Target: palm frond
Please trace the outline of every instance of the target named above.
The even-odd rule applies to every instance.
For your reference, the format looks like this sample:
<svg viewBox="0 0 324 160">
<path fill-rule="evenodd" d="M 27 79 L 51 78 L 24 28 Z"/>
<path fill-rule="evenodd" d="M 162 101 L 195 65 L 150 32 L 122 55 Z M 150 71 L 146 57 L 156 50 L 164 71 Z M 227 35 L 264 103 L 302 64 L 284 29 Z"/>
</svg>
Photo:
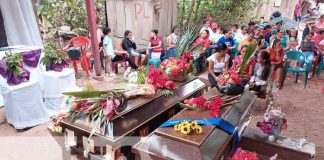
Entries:
<svg viewBox="0 0 324 160">
<path fill-rule="evenodd" d="M 180 38 L 177 45 L 176 49 L 177 57 L 180 57 L 183 52 L 186 51 L 190 51 L 193 49 L 191 48 L 190 48 L 197 37 L 194 33 L 194 28 L 192 28 L 188 27 L 183 33 Z"/>
<path fill-rule="evenodd" d="M 174 96 L 174 92 L 166 89 L 160 89 L 159 92 L 161 94 L 168 97 L 170 96 Z"/>
<path fill-rule="evenodd" d="M 193 107 L 183 103 L 179 102 L 180 107 L 184 108 L 185 109 L 194 110 L 199 111 L 204 110 L 204 109 L 196 107 Z"/>
<path fill-rule="evenodd" d="M 75 92 L 68 92 L 62 93 L 67 96 L 72 96 L 78 98 L 93 98 L 100 97 L 102 95 L 107 94 L 107 91 L 79 91 Z"/>
<path fill-rule="evenodd" d="M 246 52 L 243 58 L 243 60 L 238 73 L 241 74 L 241 73 L 249 61 L 251 59 L 256 48 L 256 45 L 254 43 L 250 43 L 246 49 Z"/>
</svg>

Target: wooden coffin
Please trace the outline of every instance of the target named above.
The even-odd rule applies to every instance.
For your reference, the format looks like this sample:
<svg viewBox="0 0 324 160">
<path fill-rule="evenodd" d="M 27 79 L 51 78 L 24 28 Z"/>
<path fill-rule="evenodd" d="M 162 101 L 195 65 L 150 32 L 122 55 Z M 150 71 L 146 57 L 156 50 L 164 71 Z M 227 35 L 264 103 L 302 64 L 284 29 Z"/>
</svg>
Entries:
<svg viewBox="0 0 324 160">
<path fill-rule="evenodd" d="M 119 115 L 113 118 L 113 120 L 107 125 L 105 134 L 97 133 L 91 137 L 91 141 L 84 141 L 90 134 L 92 126 L 86 119 L 80 118 L 77 119 L 72 123 L 69 118 L 63 119 L 62 126 L 65 130 L 66 133 L 70 133 L 69 138 L 72 133 L 76 140 L 76 145 L 66 147 L 73 154 L 78 154 L 80 159 L 83 157 L 84 149 L 86 146 L 90 152 L 84 156 L 90 159 L 103 159 L 106 153 L 114 159 L 123 156 L 132 159 L 131 146 L 137 143 L 142 137 L 147 135 L 157 127 L 180 111 L 182 110 L 177 104 L 178 102 L 190 97 L 201 95 L 206 86 L 204 83 L 195 77 L 191 77 L 183 82 L 177 82 L 177 87 L 174 96 L 166 97 L 159 94 L 153 97 L 139 97 L 128 101 L 126 107 L 122 110 L 121 110 Z M 69 156 L 69 153 L 64 153 L 65 156 Z M 63 159 L 69 159 L 68 157 Z"/>
<path fill-rule="evenodd" d="M 284 160 L 307 160 L 315 158 L 315 145 L 311 143 L 308 143 L 308 142 L 301 146 L 299 140 L 292 139 L 287 137 L 282 137 L 280 138 L 278 143 L 276 142 L 269 142 L 268 140 L 268 136 L 260 131 L 260 130 L 249 128 L 247 128 L 243 135 L 239 145 L 242 149 L 257 153 L 262 160 L 268 160 L 270 156 L 271 157 L 277 154 L 279 159 Z"/>
<path fill-rule="evenodd" d="M 231 150 L 233 136 L 214 126 L 203 126 L 203 134 L 198 134 L 194 133 L 190 135 L 184 135 L 174 130 L 173 127 L 167 128 L 159 128 L 156 130 L 145 139 L 133 146 L 132 150 L 137 160 L 143 159 L 147 160 L 152 159 L 164 159 L 190 160 L 213 159 L 220 159 L 225 158 Z M 239 102 L 227 107 L 223 107 L 221 111 L 222 115 L 221 117 L 236 126 L 241 126 L 251 107 L 254 104 L 256 97 L 249 92 L 245 92 L 239 100 Z M 188 118 L 210 118 L 209 111 L 201 111 L 183 110 L 171 119 Z M 220 93 L 213 89 L 205 95 L 206 98 L 215 96 Z M 225 100 L 229 98 L 221 98 Z"/>
</svg>

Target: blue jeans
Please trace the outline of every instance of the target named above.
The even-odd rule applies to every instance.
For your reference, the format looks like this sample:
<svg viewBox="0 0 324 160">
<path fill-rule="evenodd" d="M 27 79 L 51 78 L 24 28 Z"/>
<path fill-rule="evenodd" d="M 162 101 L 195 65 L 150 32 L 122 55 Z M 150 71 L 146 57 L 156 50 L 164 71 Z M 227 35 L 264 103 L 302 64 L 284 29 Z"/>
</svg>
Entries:
<svg viewBox="0 0 324 160">
<path fill-rule="evenodd" d="M 314 57 L 314 52 L 306 51 L 301 53 L 303 53 L 303 55 L 305 55 L 307 61 L 309 62 L 310 66 L 312 66 L 312 64 Z M 300 66 L 302 69 L 304 65 L 304 59 L 302 56 L 299 58 Z"/>
<path fill-rule="evenodd" d="M 213 50 L 216 49 L 217 45 L 210 45 L 210 46 L 207 51 L 206 54 L 206 58 L 207 58 L 213 54 Z"/>
</svg>

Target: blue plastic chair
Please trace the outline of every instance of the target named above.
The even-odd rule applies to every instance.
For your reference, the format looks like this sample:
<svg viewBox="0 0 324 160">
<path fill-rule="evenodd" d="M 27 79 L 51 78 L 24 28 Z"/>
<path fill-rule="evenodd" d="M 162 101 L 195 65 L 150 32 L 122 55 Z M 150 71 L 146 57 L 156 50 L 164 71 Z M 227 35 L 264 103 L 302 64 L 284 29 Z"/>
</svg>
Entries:
<svg viewBox="0 0 324 160">
<path fill-rule="evenodd" d="M 323 60 L 324 56 L 322 54 L 320 57 L 320 61 L 318 65 L 318 67 L 316 73 L 317 77 L 319 77 L 321 73 L 321 71 L 322 71 L 324 67 L 324 63 Z"/>
<path fill-rule="evenodd" d="M 238 48 L 240 44 L 240 42 L 236 41 L 235 44 L 236 46 L 233 50 L 233 52 L 235 57 L 238 56 L 239 50 L 238 52 Z"/>
<path fill-rule="evenodd" d="M 301 52 L 297 51 L 289 51 L 285 53 L 286 57 L 287 57 L 287 61 L 289 61 L 290 60 L 299 62 L 300 57 L 303 57 L 304 61 L 306 65 L 306 68 L 301 68 L 298 66 L 293 68 L 289 67 L 289 63 L 288 62 L 286 63 L 284 69 L 284 73 L 283 78 L 285 81 L 286 76 L 289 72 L 296 73 L 296 76 L 295 83 L 297 83 L 299 76 L 300 73 L 304 73 L 305 74 L 304 83 L 304 88 L 306 88 L 308 77 L 308 76 L 310 69 L 310 64 L 307 60 L 305 56 Z"/>
</svg>

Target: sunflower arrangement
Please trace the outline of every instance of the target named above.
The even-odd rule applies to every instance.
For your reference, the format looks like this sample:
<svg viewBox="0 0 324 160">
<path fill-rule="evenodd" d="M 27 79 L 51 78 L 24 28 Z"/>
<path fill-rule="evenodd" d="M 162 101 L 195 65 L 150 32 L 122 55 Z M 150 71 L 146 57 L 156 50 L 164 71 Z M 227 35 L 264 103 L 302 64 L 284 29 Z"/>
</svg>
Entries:
<svg viewBox="0 0 324 160">
<path fill-rule="evenodd" d="M 174 125 L 174 130 L 177 131 L 178 131 L 183 134 L 189 135 L 191 133 L 195 131 L 198 135 L 199 134 L 203 133 L 203 130 L 201 126 L 195 121 L 190 122 L 186 121 L 184 121 L 177 125 Z"/>
</svg>

